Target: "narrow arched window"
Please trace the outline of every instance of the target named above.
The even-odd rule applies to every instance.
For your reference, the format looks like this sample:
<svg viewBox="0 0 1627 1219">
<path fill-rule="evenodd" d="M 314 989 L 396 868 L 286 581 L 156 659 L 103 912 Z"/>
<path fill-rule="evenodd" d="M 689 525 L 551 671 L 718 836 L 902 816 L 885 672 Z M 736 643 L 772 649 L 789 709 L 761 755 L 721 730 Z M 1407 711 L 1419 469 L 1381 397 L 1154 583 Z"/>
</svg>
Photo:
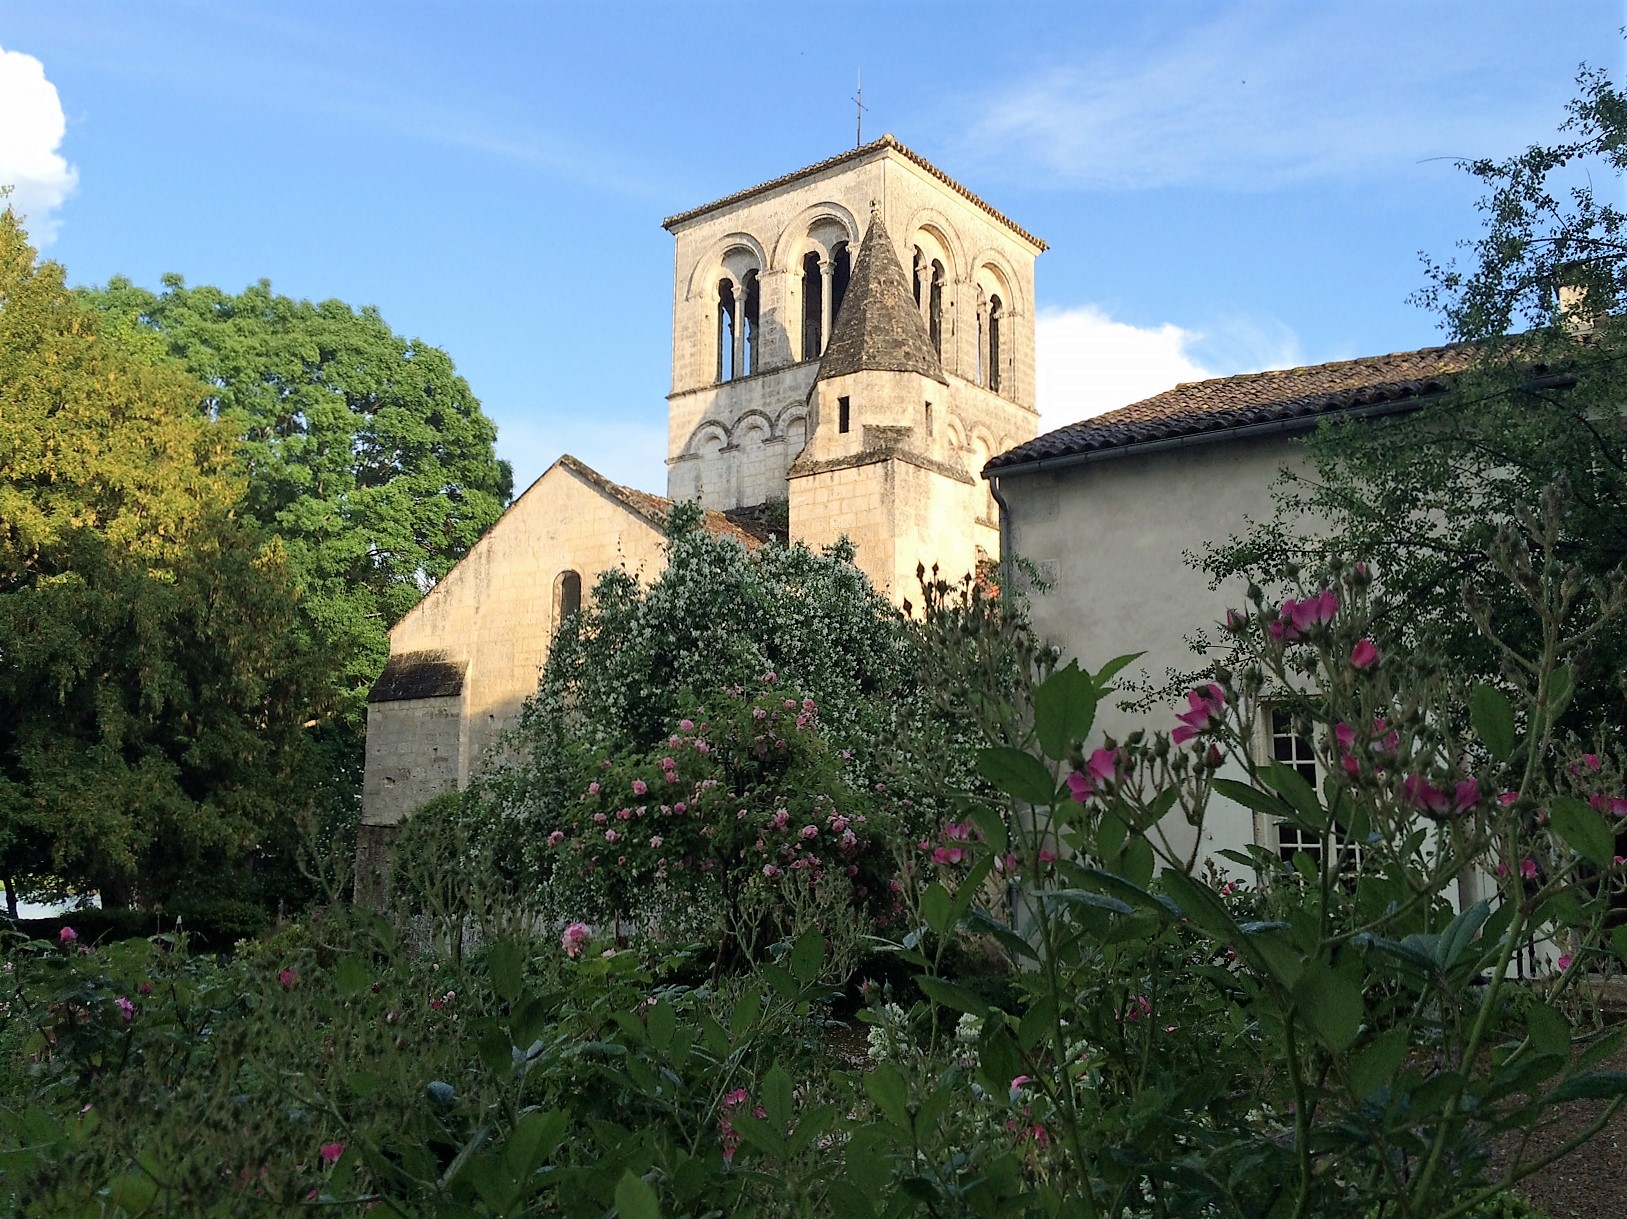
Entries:
<svg viewBox="0 0 1627 1219">
<path fill-rule="evenodd" d="M 741 348 L 743 359 L 739 375 L 750 375 L 758 370 L 758 354 L 757 347 L 760 292 L 758 275 L 756 270 L 746 272 L 742 292 L 743 298 L 738 314 L 738 324 L 743 327 L 743 342 Z"/>
<path fill-rule="evenodd" d="M 975 378 L 975 383 L 980 386 L 985 386 L 987 382 L 988 354 L 988 305 L 984 291 L 980 286 L 976 292 L 976 316 L 977 332 Z"/>
<path fill-rule="evenodd" d="M 717 340 L 717 354 L 716 381 L 723 382 L 731 380 L 735 377 L 734 358 L 736 319 L 736 302 L 734 286 L 730 279 L 720 280 L 718 289 Z"/>
<path fill-rule="evenodd" d="M 557 574 L 554 584 L 554 606 L 553 625 L 556 632 L 568 618 L 580 611 L 582 602 L 582 579 L 577 571 L 568 569 Z"/>
<path fill-rule="evenodd" d="M 987 368 L 988 388 L 995 393 L 1001 392 L 1003 360 L 1002 355 L 1003 303 L 998 295 L 991 295 L 988 313 L 988 359 Z"/>
<path fill-rule="evenodd" d="M 915 302 L 918 308 L 922 305 L 924 296 L 929 290 L 929 279 L 928 260 L 919 246 L 914 248 L 913 272 L 913 290 Z"/>
<path fill-rule="evenodd" d="M 839 242 L 832 249 L 832 282 L 831 286 L 832 304 L 831 315 L 834 321 L 840 310 L 851 276 L 851 258 L 847 242 Z"/>
<path fill-rule="evenodd" d="M 942 357 L 943 299 L 945 275 L 943 265 L 934 259 L 929 266 L 929 277 L 927 320 L 930 339 L 936 352 Z"/>
<path fill-rule="evenodd" d="M 822 278 L 820 268 L 820 255 L 816 250 L 803 256 L 802 297 L 802 359 L 807 360 L 817 358 L 822 352 Z"/>
</svg>

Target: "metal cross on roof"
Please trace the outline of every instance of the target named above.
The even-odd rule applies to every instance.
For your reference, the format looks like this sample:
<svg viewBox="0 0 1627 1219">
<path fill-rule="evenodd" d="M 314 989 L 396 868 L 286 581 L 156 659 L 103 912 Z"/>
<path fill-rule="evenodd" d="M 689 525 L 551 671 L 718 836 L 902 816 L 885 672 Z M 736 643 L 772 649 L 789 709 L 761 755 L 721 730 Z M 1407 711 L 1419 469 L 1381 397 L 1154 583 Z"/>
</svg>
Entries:
<svg viewBox="0 0 1627 1219">
<path fill-rule="evenodd" d="M 852 99 L 856 105 L 856 148 L 862 146 L 862 114 L 867 108 L 862 103 L 862 67 L 857 72 L 857 87 L 856 94 Z"/>
</svg>

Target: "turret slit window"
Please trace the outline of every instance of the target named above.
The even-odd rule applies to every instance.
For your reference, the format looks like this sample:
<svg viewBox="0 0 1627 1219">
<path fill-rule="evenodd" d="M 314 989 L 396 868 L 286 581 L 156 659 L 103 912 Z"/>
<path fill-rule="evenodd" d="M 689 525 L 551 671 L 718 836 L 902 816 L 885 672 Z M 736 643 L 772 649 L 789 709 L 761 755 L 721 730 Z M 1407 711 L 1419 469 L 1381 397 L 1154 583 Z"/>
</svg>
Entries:
<svg viewBox="0 0 1627 1219">
<path fill-rule="evenodd" d="M 736 375 L 734 360 L 736 317 L 736 296 L 732 280 L 724 279 L 718 285 L 717 350 L 716 379 L 719 383 L 733 380 Z"/>
<path fill-rule="evenodd" d="M 557 574 L 554 584 L 554 608 L 553 625 L 556 632 L 568 618 L 580 611 L 582 602 L 582 583 L 580 574 L 576 571 L 568 569 Z"/>
<path fill-rule="evenodd" d="M 844 434 L 850 432 L 850 399 L 844 396 L 838 398 L 838 432 Z"/>
<path fill-rule="evenodd" d="M 995 393 L 1001 392 L 1002 385 L 1003 351 L 1002 353 L 1003 305 L 999 295 L 992 295 L 989 302 L 988 317 L 987 387 Z"/>
<path fill-rule="evenodd" d="M 819 253 L 815 251 L 804 255 L 802 262 L 802 345 L 801 356 L 803 360 L 811 360 L 821 356 L 823 336 L 821 330 L 822 304 L 822 282 Z"/>
</svg>

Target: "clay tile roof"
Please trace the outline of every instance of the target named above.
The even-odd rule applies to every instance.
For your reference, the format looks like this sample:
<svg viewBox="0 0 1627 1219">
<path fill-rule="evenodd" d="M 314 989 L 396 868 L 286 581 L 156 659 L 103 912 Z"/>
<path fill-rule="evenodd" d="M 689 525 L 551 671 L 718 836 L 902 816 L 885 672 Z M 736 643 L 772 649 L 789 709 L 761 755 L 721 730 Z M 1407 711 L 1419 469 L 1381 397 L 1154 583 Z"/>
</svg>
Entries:
<svg viewBox="0 0 1627 1219">
<path fill-rule="evenodd" d="M 877 140 L 750 188 L 738 191 L 707 204 L 667 217 L 662 226 L 668 230 L 711 211 L 772 190 L 806 176 L 818 173 L 852 161 L 859 160 L 887 148 L 896 152 L 1041 251 L 1048 248 L 1045 242 L 1023 228 L 922 157 L 898 141 L 889 133 Z"/>
<path fill-rule="evenodd" d="M 455 696 L 461 693 L 467 667 L 467 660 L 453 660 L 445 650 L 426 650 L 392 655 L 367 696 L 367 703 L 378 703 Z"/>
<path fill-rule="evenodd" d="M 568 453 L 559 459 L 559 463 L 650 522 L 658 528 L 664 529 L 674 503 L 671 499 L 614 483 Z M 768 540 L 761 532 L 738 521 L 723 512 L 707 509 L 703 514 L 701 528 L 716 536 L 734 538 L 748 549 L 754 549 Z"/>
<path fill-rule="evenodd" d="M 878 214 L 873 212 L 852 269 L 850 281 L 832 328 L 831 339 L 821 360 L 816 382 L 861 371 L 915 372 L 947 385 L 947 379 L 887 230 Z"/>
<path fill-rule="evenodd" d="M 1252 373 L 1185 384 L 1134 404 L 1049 432 L 992 458 L 984 471 L 994 472 L 1057 459 L 1127 448 L 1141 444 L 1316 417 L 1352 409 L 1401 404 L 1444 392 L 1475 358 L 1469 344 L 1458 344 L 1291 369 Z"/>
</svg>

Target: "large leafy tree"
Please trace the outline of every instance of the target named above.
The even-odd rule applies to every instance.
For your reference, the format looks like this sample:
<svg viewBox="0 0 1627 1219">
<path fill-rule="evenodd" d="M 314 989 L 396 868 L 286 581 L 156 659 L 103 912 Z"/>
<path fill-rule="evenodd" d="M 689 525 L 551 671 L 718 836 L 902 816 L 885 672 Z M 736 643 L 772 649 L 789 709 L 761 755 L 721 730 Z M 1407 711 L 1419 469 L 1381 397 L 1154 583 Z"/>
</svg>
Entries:
<svg viewBox="0 0 1627 1219">
<path fill-rule="evenodd" d="M 1468 365 L 1449 395 L 1409 415 L 1329 423 L 1307 441 L 1311 473 L 1282 475 L 1275 516 L 1206 555 L 1204 565 L 1217 580 L 1242 574 L 1287 593 L 1296 567 L 1362 560 L 1374 566 L 1393 608 L 1387 626 L 1396 657 L 1446 655 L 1471 674 L 1521 685 L 1530 677 L 1512 657 L 1538 646 L 1541 620 L 1531 571 L 1562 573 L 1571 632 L 1555 642 L 1574 665 L 1578 683 L 1569 725 L 1587 737 L 1627 728 L 1620 674 L 1627 668 L 1627 623 L 1614 594 L 1627 574 L 1627 385 L 1619 304 L 1627 287 L 1627 217 L 1614 203 L 1627 161 L 1627 101 L 1605 73 L 1585 70 L 1558 139 L 1506 159 L 1466 161 L 1462 167 L 1484 183 L 1482 235 L 1464 244 L 1465 261 L 1430 262 L 1419 303 L 1437 311 Z"/>
<path fill-rule="evenodd" d="M 156 335 L 166 351 L 209 387 L 200 400 L 205 412 L 230 430 L 248 472 L 245 514 L 281 539 L 301 587 L 303 622 L 333 658 L 334 705 L 353 744 L 359 742 L 365 694 L 388 654 L 387 631 L 465 552 L 502 511 L 512 492 L 511 470 L 494 453 L 495 429 L 444 350 L 395 333 L 373 307 L 357 310 L 336 299 L 312 304 L 276 294 L 264 279 L 234 296 L 211 286 L 191 287 L 172 274 L 156 294 L 117 277 L 102 289 L 82 290 L 82 298 L 109 317 L 122 334 Z"/>
<path fill-rule="evenodd" d="M 100 316 L 64 288 L 62 267 L 40 262 L 10 212 L 0 215 L 0 876 L 54 876 L 76 886 L 100 889 L 105 899 L 162 901 L 207 875 L 228 878 L 299 804 L 306 739 L 302 729 L 321 691 L 311 654 L 291 631 L 297 589 L 284 552 L 237 512 L 246 489 L 235 460 L 233 431 L 196 410 L 204 387 L 175 363 L 103 335 Z"/>
</svg>

